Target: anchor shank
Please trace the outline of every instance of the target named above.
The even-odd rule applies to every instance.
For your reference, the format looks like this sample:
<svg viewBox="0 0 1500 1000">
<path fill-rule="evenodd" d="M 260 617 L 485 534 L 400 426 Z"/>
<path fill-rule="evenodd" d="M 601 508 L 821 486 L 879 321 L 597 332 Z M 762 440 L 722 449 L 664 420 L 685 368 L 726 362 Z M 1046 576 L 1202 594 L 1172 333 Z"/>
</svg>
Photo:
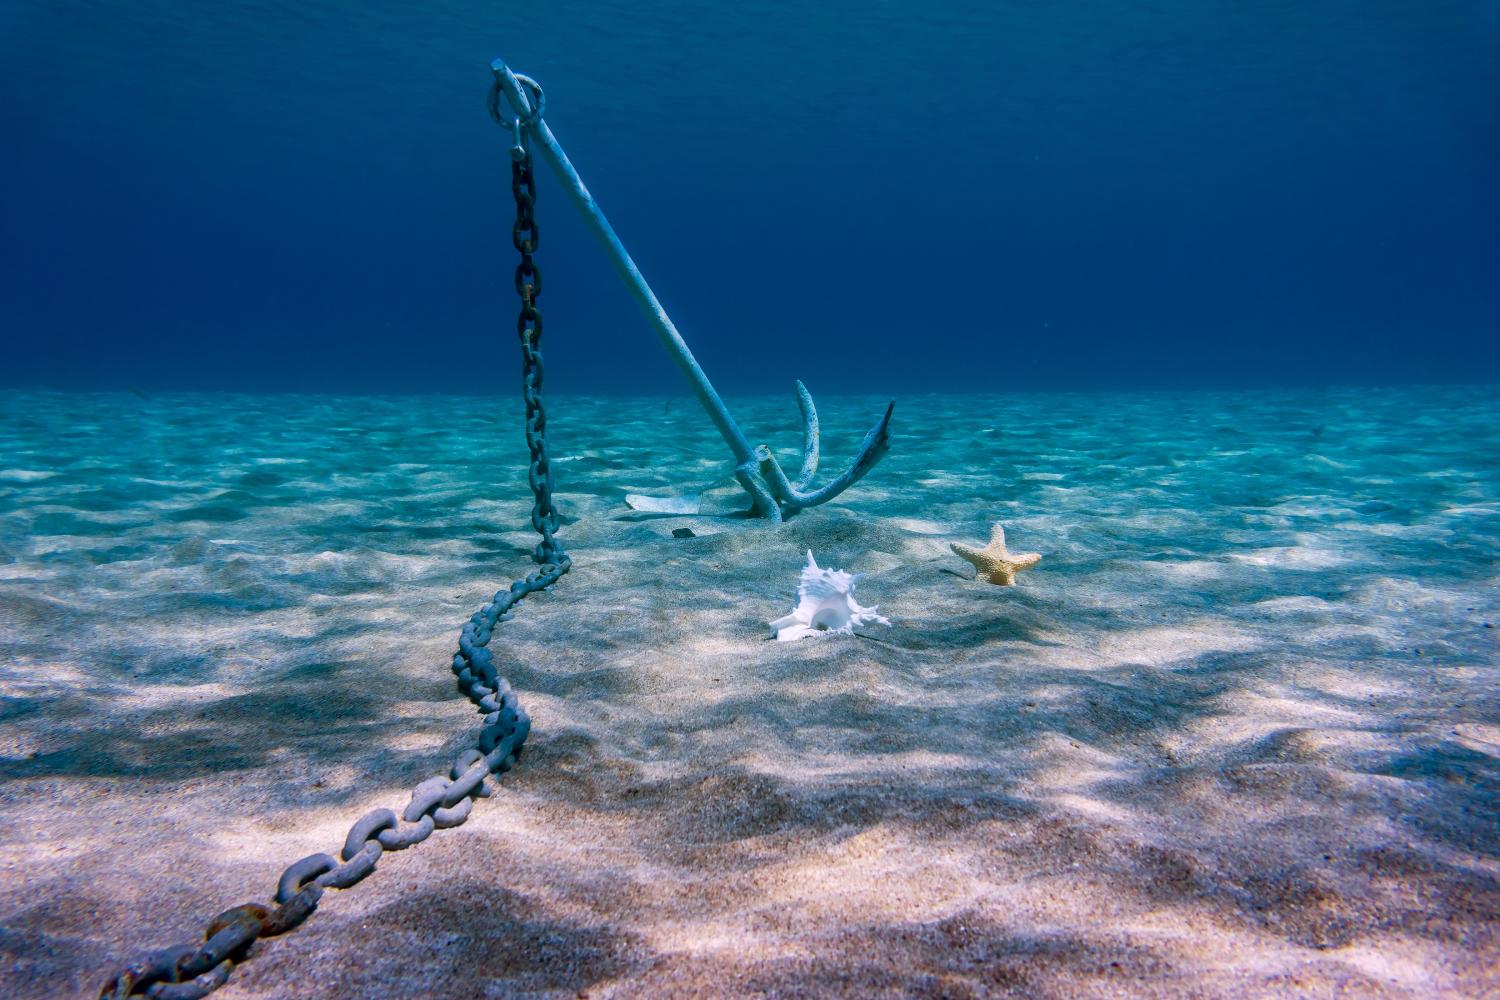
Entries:
<svg viewBox="0 0 1500 1000">
<path fill-rule="evenodd" d="M 613 229 L 559 144 L 544 119 L 539 118 L 527 126 L 529 134 L 536 140 L 541 152 L 629 289 L 733 453 L 737 466 L 754 465 L 753 449 Z M 505 94 L 514 108 L 523 109 L 523 118 L 531 113 L 530 96 L 502 60 L 496 59 L 492 64 Z"/>
</svg>

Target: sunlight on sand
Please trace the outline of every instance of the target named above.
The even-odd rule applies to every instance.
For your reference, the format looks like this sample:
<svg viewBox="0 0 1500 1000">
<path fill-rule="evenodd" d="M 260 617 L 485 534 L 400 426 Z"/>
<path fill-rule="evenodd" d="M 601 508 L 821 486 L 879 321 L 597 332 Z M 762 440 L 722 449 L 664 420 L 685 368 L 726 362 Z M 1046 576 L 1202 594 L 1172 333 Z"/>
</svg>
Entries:
<svg viewBox="0 0 1500 1000">
<path fill-rule="evenodd" d="M 497 632 L 492 650 L 536 722 L 521 762 L 465 826 L 381 859 L 377 873 L 238 969 L 225 997 L 845 995 L 1102 997 L 1477 996 L 1500 988 L 1497 664 L 1500 417 L 1482 392 L 929 397 L 898 408 L 894 450 L 855 490 L 778 527 L 747 521 L 708 424 L 684 413 L 663 430 L 663 401 L 570 398 L 553 412 L 562 533 L 577 566 L 552 592 L 529 598 Z M 59 983 L 81 996 L 113 961 L 190 936 L 226 906 L 268 898 L 284 865 L 314 852 L 337 852 L 350 823 L 370 808 L 396 808 L 476 737 L 480 718 L 456 695 L 448 665 L 460 623 L 527 567 L 532 538 L 517 436 L 486 399 L 107 397 L 9 395 L 0 426 L 0 747 L 4 804 L 0 892 L 9 974 L 24 983 Z M 853 638 L 771 642 L 766 623 L 789 609 L 807 549 L 823 564 L 865 573 L 858 592 L 893 623 Z M 1011 588 L 978 583 L 947 543 L 983 539 L 995 521 L 1043 561 Z M 820 399 L 828 461 L 853 452 L 869 399 Z M 705 492 L 701 515 L 643 518 L 623 506 L 624 491 Z M 784 427 L 785 399 L 737 402 L 750 427 Z M 1412 430 L 1417 411 L 1441 420 L 1445 433 Z"/>
</svg>

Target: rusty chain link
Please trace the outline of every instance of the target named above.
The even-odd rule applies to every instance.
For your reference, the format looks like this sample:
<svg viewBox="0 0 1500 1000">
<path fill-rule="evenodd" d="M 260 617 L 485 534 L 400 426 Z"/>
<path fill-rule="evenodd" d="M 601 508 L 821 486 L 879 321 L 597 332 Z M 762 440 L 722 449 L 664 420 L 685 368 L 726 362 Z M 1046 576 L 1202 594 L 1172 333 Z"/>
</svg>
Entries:
<svg viewBox="0 0 1500 1000">
<path fill-rule="evenodd" d="M 281 935 L 301 924 L 314 912 L 326 888 L 350 888 L 370 875 L 385 851 L 400 851 L 423 841 L 436 830 L 458 826 L 468 818 L 475 799 L 493 794 L 484 781 L 512 769 L 530 730 L 530 719 L 506 679 L 500 676 L 488 645 L 497 624 L 526 597 L 550 586 L 570 569 L 570 559 L 555 536 L 559 521 L 552 499 L 552 475 L 546 447 L 546 419 L 542 396 L 544 366 L 539 347 L 543 319 L 534 302 L 541 289 L 541 276 L 532 257 L 540 235 L 533 216 L 535 192 L 531 155 L 519 121 L 512 156 L 512 190 L 517 208 L 512 240 L 522 259 L 515 272 L 515 287 L 522 301 L 517 323 L 522 349 L 525 435 L 530 457 L 527 478 L 535 500 L 530 521 L 542 539 L 532 552 L 538 568 L 494 595 L 463 627 L 451 664 L 459 689 L 485 717 L 476 746 L 457 756 L 446 777 L 438 775 L 417 784 L 401 814 L 382 807 L 360 817 L 349 829 L 338 859 L 319 852 L 288 865 L 278 881 L 274 907 L 252 902 L 227 909 L 207 925 L 202 944 L 190 943 L 156 951 L 115 972 L 98 992 L 101 1000 L 143 996 L 161 1000 L 198 1000 L 225 984 L 235 963 L 247 958 L 256 940 Z M 536 109 L 531 120 L 540 117 L 540 88 L 532 84 Z"/>
</svg>

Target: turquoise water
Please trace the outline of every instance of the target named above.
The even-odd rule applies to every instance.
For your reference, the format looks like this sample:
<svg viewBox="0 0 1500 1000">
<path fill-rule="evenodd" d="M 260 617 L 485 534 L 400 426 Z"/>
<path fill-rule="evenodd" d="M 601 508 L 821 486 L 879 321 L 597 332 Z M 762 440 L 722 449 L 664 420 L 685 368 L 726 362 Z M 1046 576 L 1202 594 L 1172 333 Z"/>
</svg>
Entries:
<svg viewBox="0 0 1500 1000">
<path fill-rule="evenodd" d="M 1336 577 L 1379 570 L 1449 582 L 1481 578 L 1490 573 L 1500 449 L 1497 392 L 1488 386 L 1224 393 L 921 395 L 898 400 L 895 446 L 876 472 L 833 505 L 869 517 L 927 518 L 973 534 L 993 517 L 1028 526 L 1036 546 L 1093 558 L 1218 559 L 1269 547 L 1325 552 Z M 296 603 L 327 583 L 312 563 L 290 580 L 284 572 L 326 551 L 347 570 L 366 564 L 374 584 L 382 559 L 415 560 L 404 574 L 440 573 L 459 581 L 507 570 L 529 547 L 519 401 L 474 397 L 407 397 L 11 393 L 0 394 L 0 546 L 13 573 L 65 574 L 57 597 L 84 585 L 129 591 L 144 570 L 206 563 L 273 603 Z M 551 403 L 552 446 L 565 517 L 610 524 L 626 493 L 711 489 L 708 509 L 723 515 L 744 507 L 726 449 L 692 398 L 618 399 L 562 396 Z M 800 440 L 791 393 L 730 400 L 752 440 L 773 442 L 790 467 Z M 847 460 L 885 400 L 830 396 L 820 401 L 828 468 Z"/>
<path fill-rule="evenodd" d="M 474 594 L 515 573 L 532 546 L 517 405 L 486 398 L 8 393 L 0 397 L 0 559 L 4 559 L 8 655 L 42 656 L 61 618 L 130 625 L 127 636 L 77 650 L 107 674 L 213 673 L 219 660 L 168 641 L 167 622 L 186 618 L 225 627 L 281 610 L 323 611 L 420 592 Z M 1047 576 L 1091 590 L 1117 566 L 1159 573 L 1149 591 L 1132 594 L 1139 613 L 1257 616 L 1264 600 L 1314 600 L 1329 624 L 1358 622 L 1353 596 L 1405 584 L 1420 593 L 1471 592 L 1470 603 L 1488 605 L 1500 520 L 1500 404 L 1492 388 L 1433 388 L 1212 394 L 919 396 L 898 402 L 895 446 L 880 467 L 829 508 L 871 524 L 912 520 L 956 536 L 982 537 L 997 518 L 1011 526 L 1012 544 L 1048 553 Z M 587 563 L 595 547 L 660 546 L 673 521 L 632 520 L 623 494 L 706 491 L 707 524 L 729 533 L 755 530 L 731 515 L 746 506 L 724 447 L 692 399 L 563 397 L 552 403 L 551 437 L 566 545 Z M 883 400 L 833 396 L 822 402 L 827 467 L 846 461 Z M 792 397 L 732 400 L 752 440 L 773 441 L 793 468 L 798 438 Z M 1457 640 L 1472 614 L 1412 624 L 1430 648 L 1478 649 Z M 468 596 L 429 623 L 440 632 L 461 621 Z M 866 555 L 853 542 L 833 545 L 833 553 L 857 561 Z"/>
</svg>

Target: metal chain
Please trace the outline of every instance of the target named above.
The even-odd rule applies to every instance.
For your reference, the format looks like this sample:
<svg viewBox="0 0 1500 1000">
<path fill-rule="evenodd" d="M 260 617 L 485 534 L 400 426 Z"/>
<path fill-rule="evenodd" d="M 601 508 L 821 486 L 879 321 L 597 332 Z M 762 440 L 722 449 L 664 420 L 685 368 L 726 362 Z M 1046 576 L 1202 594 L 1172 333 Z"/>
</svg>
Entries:
<svg viewBox="0 0 1500 1000">
<path fill-rule="evenodd" d="M 521 255 L 514 282 L 522 303 L 517 323 L 522 349 L 525 435 L 530 457 L 528 480 L 535 499 L 530 522 L 542 538 L 532 555 L 539 568 L 494 595 L 463 627 L 451 666 L 459 689 L 485 717 L 476 747 L 460 753 L 447 773 L 418 783 L 401 815 L 381 807 L 362 816 L 349 829 L 338 860 L 327 854 L 313 854 L 286 867 L 278 882 L 274 907 L 253 902 L 227 909 L 207 925 L 203 943 L 190 943 L 154 952 L 114 973 L 98 992 L 101 999 L 144 996 L 160 1000 L 198 1000 L 225 984 L 235 963 L 246 959 L 256 940 L 280 935 L 298 926 L 314 912 L 326 888 L 346 889 L 370 876 L 385 851 L 399 851 L 425 840 L 436 830 L 458 826 L 468 818 L 475 799 L 493 794 L 484 781 L 512 769 L 530 730 L 530 719 L 506 680 L 499 675 L 488 645 L 496 625 L 528 595 L 547 589 L 569 570 L 571 561 L 556 538 L 559 518 L 552 499 L 552 475 L 546 447 L 546 418 L 542 400 L 543 358 L 537 347 L 542 331 L 542 315 L 534 304 L 542 283 L 532 257 L 539 235 L 533 215 L 535 192 L 530 153 L 518 127 L 518 143 L 512 151 L 512 188 L 517 208 L 512 240 Z"/>
<path fill-rule="evenodd" d="M 512 231 L 513 243 L 520 256 L 513 282 L 522 304 L 517 319 L 517 331 L 521 342 L 523 365 L 523 393 L 527 404 L 526 439 L 531 458 L 529 483 L 536 500 L 531 519 L 533 527 L 543 539 L 533 550 L 533 559 L 542 566 L 566 564 L 567 558 L 554 536 L 558 528 L 558 515 L 552 503 L 552 474 L 545 447 L 546 418 L 541 395 L 544 372 L 543 358 L 538 348 L 543 332 L 543 316 L 535 303 L 542 289 L 541 274 L 532 257 L 539 240 L 539 230 L 533 215 L 536 197 L 532 158 L 524 132 L 512 150 L 512 191 L 516 206 L 516 220 Z"/>
</svg>

